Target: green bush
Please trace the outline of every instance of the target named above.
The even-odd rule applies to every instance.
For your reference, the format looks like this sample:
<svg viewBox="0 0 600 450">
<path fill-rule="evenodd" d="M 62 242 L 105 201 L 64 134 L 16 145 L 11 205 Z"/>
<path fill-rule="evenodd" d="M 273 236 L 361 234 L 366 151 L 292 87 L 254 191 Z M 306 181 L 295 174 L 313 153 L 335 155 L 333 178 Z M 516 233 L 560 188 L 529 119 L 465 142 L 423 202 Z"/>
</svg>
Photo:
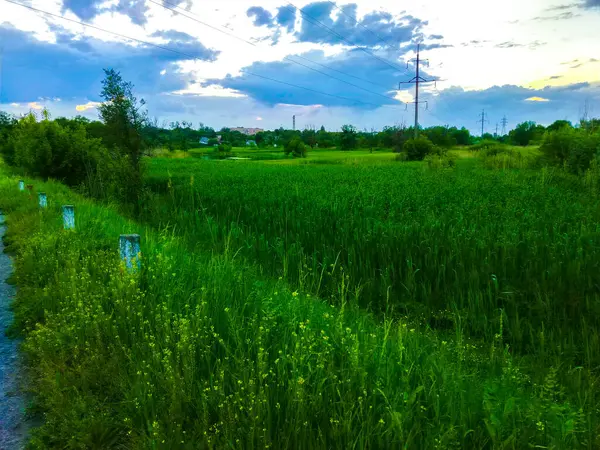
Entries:
<svg viewBox="0 0 600 450">
<path fill-rule="evenodd" d="M 222 142 L 218 147 L 218 151 L 222 153 L 230 153 L 232 150 L 232 146 L 230 143 L 226 142 Z"/>
<path fill-rule="evenodd" d="M 546 133 L 543 143 L 540 148 L 549 164 L 564 166 L 570 173 L 582 174 L 589 168 L 592 161 L 600 152 L 600 133 L 593 133 L 583 129 L 578 129 L 564 126 Z"/>
<path fill-rule="evenodd" d="M 429 154 L 424 159 L 427 163 L 427 167 L 432 170 L 447 169 L 453 169 L 456 165 L 455 160 L 445 155 L 435 154 Z"/>
<path fill-rule="evenodd" d="M 493 140 L 482 140 L 482 141 L 469 147 L 472 151 L 481 151 L 483 150 L 489 152 L 496 152 L 493 154 L 501 153 L 509 147 L 507 145 Z"/>
<path fill-rule="evenodd" d="M 407 160 L 412 161 L 422 161 L 428 154 L 433 153 L 437 150 L 433 143 L 425 137 L 417 137 L 419 138 L 409 140 L 404 143 L 403 149 L 407 156 Z"/>
<path fill-rule="evenodd" d="M 295 137 L 290 141 L 286 144 L 284 149 L 286 156 L 291 154 L 295 157 L 306 157 L 306 146 L 301 139 Z"/>
</svg>

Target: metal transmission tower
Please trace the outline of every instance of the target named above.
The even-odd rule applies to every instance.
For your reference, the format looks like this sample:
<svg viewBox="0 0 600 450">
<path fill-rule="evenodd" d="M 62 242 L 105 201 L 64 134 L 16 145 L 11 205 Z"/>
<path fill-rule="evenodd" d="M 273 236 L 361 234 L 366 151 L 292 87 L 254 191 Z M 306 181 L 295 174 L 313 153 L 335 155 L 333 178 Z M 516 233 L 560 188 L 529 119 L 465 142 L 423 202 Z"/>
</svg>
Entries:
<svg viewBox="0 0 600 450">
<path fill-rule="evenodd" d="M 293 115 L 293 131 L 297 130 L 296 129 L 296 117 L 297 116 Z"/>
<path fill-rule="evenodd" d="M 494 137 L 497 137 L 498 135 L 498 125 L 499 127 L 498 123 L 496 123 L 496 127 Z"/>
<path fill-rule="evenodd" d="M 501 120 L 502 128 L 502 135 L 505 136 L 506 134 L 506 130 L 508 122 L 508 121 L 505 115 Z"/>
<path fill-rule="evenodd" d="M 478 120 L 477 123 L 481 123 L 481 135 L 483 138 L 484 132 L 484 124 L 490 121 L 486 119 L 486 117 L 485 110 L 482 110 L 481 117 L 482 118 Z"/>
<path fill-rule="evenodd" d="M 419 104 L 424 103 L 428 104 L 428 101 L 420 102 L 419 99 L 419 85 L 423 83 L 429 83 L 437 81 L 435 80 L 426 80 L 420 76 L 420 64 L 423 62 L 429 60 L 420 60 L 420 44 L 418 44 L 417 49 L 417 55 L 416 62 L 416 76 L 409 81 L 399 83 L 399 89 L 401 89 L 402 84 L 415 84 L 415 102 L 411 102 L 415 104 L 415 126 L 414 135 L 416 139 L 418 137 L 419 129 Z"/>
</svg>

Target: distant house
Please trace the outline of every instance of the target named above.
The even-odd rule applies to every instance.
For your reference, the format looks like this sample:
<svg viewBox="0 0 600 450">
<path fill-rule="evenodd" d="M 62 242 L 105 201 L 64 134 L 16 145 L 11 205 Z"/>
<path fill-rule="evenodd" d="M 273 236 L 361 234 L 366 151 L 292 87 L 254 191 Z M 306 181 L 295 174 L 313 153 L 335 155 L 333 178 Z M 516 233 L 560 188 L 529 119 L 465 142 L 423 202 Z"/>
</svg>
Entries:
<svg viewBox="0 0 600 450">
<path fill-rule="evenodd" d="M 231 128 L 230 131 L 236 131 L 249 136 L 254 135 L 260 132 L 264 132 L 264 129 L 258 128 L 253 128 L 237 127 L 235 128 Z"/>
<path fill-rule="evenodd" d="M 255 147 L 257 146 L 256 141 L 252 140 L 248 140 L 247 142 L 246 140 L 246 146 L 251 147 Z"/>
<path fill-rule="evenodd" d="M 208 145 L 209 143 L 209 138 L 205 137 L 202 137 L 199 142 L 202 145 Z"/>
</svg>

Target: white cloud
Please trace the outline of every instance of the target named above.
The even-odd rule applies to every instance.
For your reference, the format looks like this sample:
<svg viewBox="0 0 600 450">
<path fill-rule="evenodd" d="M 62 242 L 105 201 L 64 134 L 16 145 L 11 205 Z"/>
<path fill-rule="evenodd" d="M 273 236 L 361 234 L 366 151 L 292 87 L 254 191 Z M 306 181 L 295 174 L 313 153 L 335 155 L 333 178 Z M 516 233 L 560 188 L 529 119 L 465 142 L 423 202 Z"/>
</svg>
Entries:
<svg viewBox="0 0 600 450">
<path fill-rule="evenodd" d="M 596 27 L 599 15 L 593 11 L 571 19 L 553 23 L 529 20 L 542 14 L 549 6 L 561 4 L 561 0 L 507 0 L 490 15 L 490 4 L 479 0 L 426 0 L 410 4 L 402 4 L 389 0 L 353 0 L 357 3 L 359 17 L 375 10 L 383 10 L 396 15 L 410 14 L 428 22 L 423 34 L 440 34 L 445 37 L 440 43 L 454 45 L 450 48 L 429 50 L 422 56 L 431 60 L 432 68 L 425 68 L 429 73 L 445 80 L 437 83 L 440 90 L 453 85 L 473 90 L 479 90 L 494 85 L 514 84 L 524 86 L 562 85 L 582 81 L 599 80 L 600 76 L 591 64 L 576 68 L 565 68 L 560 62 L 594 58 L 600 37 L 600 27 Z M 142 40 L 165 43 L 149 36 L 160 30 L 177 30 L 195 36 L 206 46 L 221 52 L 215 62 L 188 61 L 178 64 L 177 70 L 184 74 L 192 74 L 193 84 L 172 94 L 198 96 L 203 101 L 210 99 L 227 102 L 227 110 L 222 111 L 224 125 L 238 115 L 247 121 L 263 119 L 262 126 L 279 125 L 279 115 L 305 117 L 315 117 L 327 124 L 335 124 L 337 120 L 329 117 L 334 112 L 345 115 L 338 120 L 344 122 L 363 120 L 368 127 L 370 118 L 362 111 L 355 111 L 351 108 L 328 108 L 321 105 L 304 106 L 280 104 L 270 109 L 265 109 L 240 92 L 215 85 L 201 86 L 205 80 L 239 75 L 242 68 L 257 62 L 281 61 L 286 55 L 303 53 L 313 49 L 323 50 L 327 56 L 341 52 L 340 46 L 321 46 L 317 44 L 295 42 L 295 36 L 283 33 L 275 46 L 268 40 L 251 45 L 202 25 L 180 14 L 176 15 L 161 6 L 148 2 L 148 23 L 143 27 L 133 24 L 129 17 L 108 10 L 119 1 L 107 0 L 100 8 L 103 12 L 90 21 L 94 25 Z M 263 0 L 259 2 L 244 0 L 193 0 L 189 13 L 206 23 L 247 40 L 265 38 L 272 30 L 254 27 L 245 12 L 251 6 L 259 5 L 273 12 L 286 3 L 279 0 Z M 3 4 L 2 21 L 32 33 L 40 40 L 56 43 L 56 35 L 51 25 L 59 25 L 72 32 L 107 41 L 123 41 L 113 35 L 57 19 L 47 17 L 13 4 Z M 29 0 L 33 7 L 61 15 L 63 0 Z M 402 102 L 414 101 L 412 89 L 389 93 Z M 68 109 L 81 112 L 96 108 L 94 102 L 73 105 L 72 100 Z M 394 113 L 380 108 L 374 116 L 395 121 Z M 496 43 L 508 41 L 506 36 L 521 46 L 510 48 L 495 48 Z M 398 74 L 398 81 L 410 79 L 413 75 L 411 67 L 407 74 Z M 548 102 L 544 97 L 529 97 L 526 102 Z M 296 0 L 295 4 L 300 8 L 315 0 Z M 424 100 L 435 98 L 436 93 L 424 90 Z M 535 41 L 548 43 L 533 50 L 529 44 Z M 34 101 L 27 106 L 39 110 L 44 106 Z M 79 20 L 73 13 L 67 12 L 66 17 Z M 178 113 L 184 117 L 187 113 L 182 106 Z M 475 40 L 482 44 L 461 46 Z M 274 88 L 285 92 L 285 88 L 274 84 Z M 167 69 L 160 72 L 163 76 L 167 74 Z M 562 75 L 550 81 L 549 77 Z M 150 106 L 154 99 L 148 98 Z M 411 107 L 406 114 L 411 115 Z"/>
<path fill-rule="evenodd" d="M 263 118 L 259 116 L 257 117 L 256 118 L 257 121 L 262 121 L 263 119 Z"/>
<path fill-rule="evenodd" d="M 525 99 L 525 101 L 534 102 L 548 102 L 551 100 L 542 97 L 536 96 L 535 96 Z"/>
<path fill-rule="evenodd" d="M 38 110 L 42 110 L 44 107 L 45 106 L 41 105 L 37 102 L 31 102 L 27 104 L 30 109 Z"/>
<path fill-rule="evenodd" d="M 91 101 L 85 104 L 79 104 L 75 106 L 76 111 L 80 112 L 84 112 L 90 110 L 90 109 L 94 109 L 101 105 L 103 103 L 97 102 L 93 102 Z"/>
<path fill-rule="evenodd" d="M 226 97 L 243 98 L 247 96 L 233 89 L 225 88 L 218 85 L 214 85 L 202 86 L 200 84 L 196 84 L 191 86 L 187 89 L 173 92 L 173 94 L 180 95 L 191 94 L 199 96 L 210 97 Z"/>
</svg>

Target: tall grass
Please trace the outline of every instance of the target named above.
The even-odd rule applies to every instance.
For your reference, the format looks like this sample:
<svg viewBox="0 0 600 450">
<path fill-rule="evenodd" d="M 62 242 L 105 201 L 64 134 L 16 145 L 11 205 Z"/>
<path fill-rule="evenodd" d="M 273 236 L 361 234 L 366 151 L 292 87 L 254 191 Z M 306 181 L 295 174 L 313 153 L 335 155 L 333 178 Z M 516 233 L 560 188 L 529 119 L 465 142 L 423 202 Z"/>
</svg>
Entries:
<svg viewBox="0 0 600 450">
<path fill-rule="evenodd" d="M 147 199 L 143 220 L 159 228 L 172 229 L 192 247 L 223 252 L 227 249 L 259 265 L 268 276 L 281 277 L 300 289 L 328 299 L 336 299 L 342 278 L 359 306 L 377 313 L 424 316 L 431 327 L 453 329 L 459 319 L 466 334 L 491 341 L 497 333 L 500 317 L 504 319 L 504 338 L 516 352 L 593 368 L 599 365 L 600 287 L 599 262 L 600 242 L 600 203 L 579 180 L 559 172 L 520 170 L 489 171 L 474 164 L 460 164 L 456 170 L 431 171 L 415 163 L 343 166 L 277 166 L 238 162 L 223 165 L 209 162 L 153 160 L 150 167 L 149 183 L 154 194 Z M 539 347 L 542 334 L 545 345 Z"/>
<path fill-rule="evenodd" d="M 189 252 L 189 243 L 170 228 L 158 232 L 120 217 L 114 209 L 84 200 L 57 183 L 33 183 L 48 194 L 49 208 L 39 212 L 35 196 L 16 192 L 16 178 L 0 178 L 0 206 L 8 215 L 10 249 L 15 253 L 17 296 L 15 329 L 24 333 L 31 389 L 36 395 L 36 409 L 44 414 L 45 424 L 33 434 L 32 448 L 328 448 L 524 448 L 530 445 L 567 449 L 598 446 L 598 404 L 592 371 L 584 367 L 549 366 L 529 376 L 523 359 L 513 357 L 505 342 L 503 314 L 498 313 L 495 338 L 486 344 L 469 340 L 462 331 L 466 325 L 459 320 L 449 334 L 432 331 L 422 321 L 394 318 L 375 319 L 354 306 L 358 295 L 347 274 L 338 277 L 334 305 L 265 275 L 262 268 L 239 259 L 239 249 L 229 244 L 211 252 Z M 142 271 L 130 275 L 119 261 L 116 248 L 118 234 L 134 232 L 142 234 Z M 60 204 L 76 204 L 77 228 L 75 232 L 61 230 Z M 207 218 L 198 228 L 216 231 Z M 342 272 L 339 257 L 330 272 Z M 569 386 L 560 377 L 569 373 Z M 579 385 L 578 395 L 573 395 L 572 386 Z"/>
</svg>

